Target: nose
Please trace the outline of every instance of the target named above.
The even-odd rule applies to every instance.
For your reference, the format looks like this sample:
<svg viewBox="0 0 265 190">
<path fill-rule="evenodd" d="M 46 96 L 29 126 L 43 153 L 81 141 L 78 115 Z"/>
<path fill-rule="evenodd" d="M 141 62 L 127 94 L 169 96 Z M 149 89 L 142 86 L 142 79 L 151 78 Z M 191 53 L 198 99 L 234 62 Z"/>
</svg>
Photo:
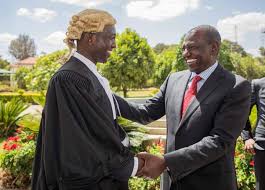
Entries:
<svg viewBox="0 0 265 190">
<path fill-rule="evenodd" d="M 118 46 L 116 46 L 116 42 L 114 41 L 111 46 L 112 49 L 114 49 Z"/>
<path fill-rule="evenodd" d="M 182 55 L 184 58 L 188 58 L 190 55 L 190 53 L 187 49 L 186 47 L 185 49 L 183 49 Z"/>
</svg>

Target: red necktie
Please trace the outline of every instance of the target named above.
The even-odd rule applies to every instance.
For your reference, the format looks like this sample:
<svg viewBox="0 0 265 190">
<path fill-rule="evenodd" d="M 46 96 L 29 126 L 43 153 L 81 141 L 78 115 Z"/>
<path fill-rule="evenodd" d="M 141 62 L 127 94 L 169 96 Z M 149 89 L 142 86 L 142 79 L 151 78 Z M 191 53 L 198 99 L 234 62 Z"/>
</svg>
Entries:
<svg viewBox="0 0 265 190">
<path fill-rule="evenodd" d="M 202 78 L 198 75 L 196 75 L 192 80 L 191 86 L 189 88 L 186 92 L 183 100 L 182 107 L 182 116 L 183 116 L 193 97 L 196 96 L 197 92 L 197 84 Z"/>
</svg>

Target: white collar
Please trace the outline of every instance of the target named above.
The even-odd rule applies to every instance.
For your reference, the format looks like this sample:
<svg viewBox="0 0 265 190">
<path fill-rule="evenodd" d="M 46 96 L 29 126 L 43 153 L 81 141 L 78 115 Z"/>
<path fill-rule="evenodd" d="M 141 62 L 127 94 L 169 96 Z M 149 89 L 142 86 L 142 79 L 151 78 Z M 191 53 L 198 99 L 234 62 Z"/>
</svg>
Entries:
<svg viewBox="0 0 265 190">
<path fill-rule="evenodd" d="M 73 56 L 80 60 L 82 62 L 93 72 L 97 72 L 97 68 L 95 63 L 94 63 L 90 60 L 76 51 L 73 53 Z"/>
<path fill-rule="evenodd" d="M 212 73 L 214 72 L 218 65 L 218 64 L 217 60 L 214 64 L 202 72 L 198 74 L 197 74 L 194 72 L 191 73 L 191 75 L 190 80 L 191 80 L 197 75 L 199 75 L 203 80 L 207 80 Z"/>
</svg>

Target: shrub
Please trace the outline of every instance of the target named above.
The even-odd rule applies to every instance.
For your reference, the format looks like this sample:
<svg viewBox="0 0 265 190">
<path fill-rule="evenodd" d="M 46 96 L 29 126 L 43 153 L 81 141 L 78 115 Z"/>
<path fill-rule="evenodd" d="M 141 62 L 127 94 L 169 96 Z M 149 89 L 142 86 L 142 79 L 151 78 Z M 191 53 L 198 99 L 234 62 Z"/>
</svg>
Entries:
<svg viewBox="0 0 265 190">
<path fill-rule="evenodd" d="M 236 148 L 235 151 L 235 164 L 237 177 L 238 187 L 239 190 L 255 190 L 255 181 L 254 170 L 253 166 L 254 166 L 253 156 L 245 151 L 244 148 L 244 144 L 241 138 L 239 138 L 237 142 Z"/>
<path fill-rule="evenodd" d="M 27 89 L 25 77 L 31 72 L 31 69 L 24 67 L 20 67 L 22 68 L 18 68 L 16 71 L 15 75 L 15 79 L 17 83 L 17 86 L 18 88 Z"/>
<path fill-rule="evenodd" d="M 142 178 L 134 177 L 129 180 L 129 189 L 132 190 L 159 190 L 160 188 L 160 177 L 154 180 L 149 180 Z M 154 144 L 150 146 L 147 147 L 146 150 L 148 152 L 155 155 L 162 155 L 164 151 L 164 146 L 162 142 L 160 140 L 158 144 Z"/>
<path fill-rule="evenodd" d="M 35 134 L 28 132 L 21 131 L 18 135 L 13 137 L 9 137 L 6 141 L 4 141 L 2 145 L 3 150 L 0 154 L 0 167 L 6 172 L 6 176 L 3 180 L 3 185 L 7 188 L 16 188 L 27 187 L 30 183 L 31 173 L 32 169 L 32 165 L 35 153 Z"/>
<path fill-rule="evenodd" d="M 119 125 L 123 128 L 128 135 L 130 140 L 131 148 L 132 146 L 132 151 L 137 152 L 142 151 L 142 147 L 141 146 L 144 139 L 145 134 L 147 131 L 143 125 L 136 123 L 121 117 L 118 117 L 117 122 L 118 120 Z"/>
<path fill-rule="evenodd" d="M 25 116 L 17 122 L 17 125 L 22 127 L 25 132 L 29 131 L 35 134 L 37 134 L 39 130 L 41 117 L 41 113 L 37 114 L 30 114 Z"/>
<path fill-rule="evenodd" d="M 35 93 L 29 92 L 31 93 L 27 92 L 27 93 L 20 90 L 16 93 L 4 93 L 0 94 L 0 101 L 4 101 L 5 102 L 10 101 L 15 98 L 15 99 L 19 99 L 24 102 L 34 104 L 39 104 L 38 99 L 43 99 L 44 97 L 45 92 Z"/>
<path fill-rule="evenodd" d="M 9 86 L 11 85 L 5 84 L 4 85 L 1 81 L 0 83 L 0 92 L 12 92 L 14 89 L 11 87 Z"/>
<path fill-rule="evenodd" d="M 62 64 L 65 61 L 63 60 L 68 52 L 68 50 L 59 50 L 43 56 L 39 57 L 36 62 L 32 69 L 25 78 L 26 84 L 27 89 L 34 91 L 42 91 L 47 89 L 49 81 L 53 75 L 58 69 Z"/>
<path fill-rule="evenodd" d="M 17 127 L 16 122 L 20 120 L 20 119 L 24 116 L 20 114 L 29 107 L 28 106 L 20 100 L 16 99 L 12 99 L 11 101 L 5 103 L 2 101 L 0 101 L 0 137 L 6 137 L 12 135 L 15 131 Z"/>
</svg>

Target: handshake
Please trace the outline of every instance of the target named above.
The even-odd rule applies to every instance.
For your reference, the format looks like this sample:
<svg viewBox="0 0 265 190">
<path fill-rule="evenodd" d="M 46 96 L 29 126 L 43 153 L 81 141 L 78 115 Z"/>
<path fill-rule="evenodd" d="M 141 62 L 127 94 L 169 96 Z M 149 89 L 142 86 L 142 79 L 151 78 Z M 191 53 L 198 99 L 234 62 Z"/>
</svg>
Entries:
<svg viewBox="0 0 265 190">
<path fill-rule="evenodd" d="M 137 154 L 138 162 L 138 170 L 136 174 L 137 177 L 143 177 L 149 179 L 155 179 L 161 175 L 166 168 L 166 165 L 164 157 L 160 156 L 153 155 L 145 152 L 142 152 Z"/>
</svg>

